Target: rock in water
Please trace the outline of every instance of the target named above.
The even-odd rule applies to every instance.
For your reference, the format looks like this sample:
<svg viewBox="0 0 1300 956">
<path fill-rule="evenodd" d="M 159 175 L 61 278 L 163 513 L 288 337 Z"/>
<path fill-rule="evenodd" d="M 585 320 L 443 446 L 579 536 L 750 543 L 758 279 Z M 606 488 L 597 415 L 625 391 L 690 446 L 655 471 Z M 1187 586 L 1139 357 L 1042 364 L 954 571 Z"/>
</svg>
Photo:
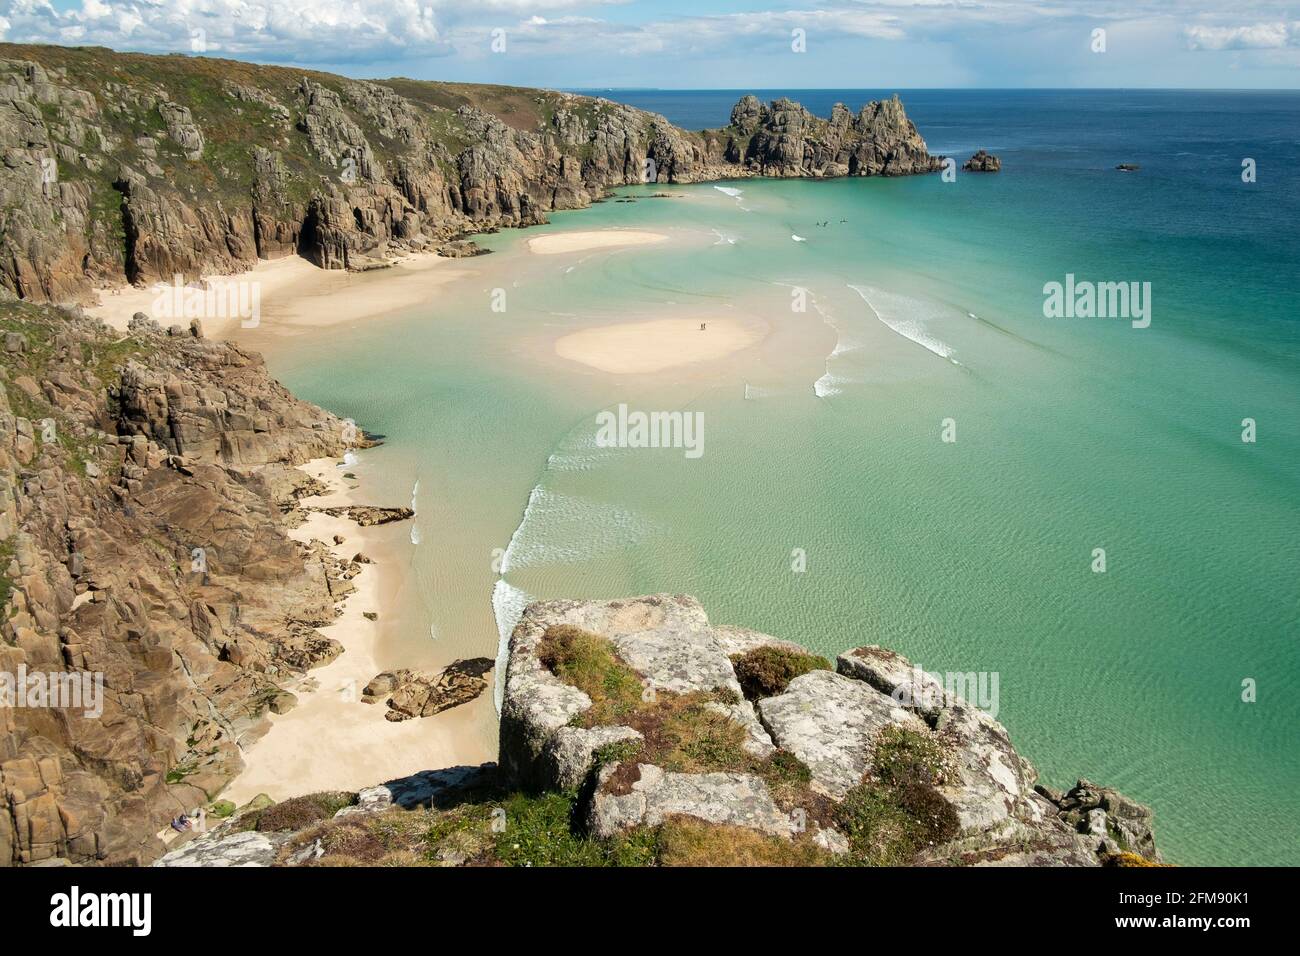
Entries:
<svg viewBox="0 0 1300 956">
<path fill-rule="evenodd" d="M 963 170 L 973 172 L 998 172 L 1001 168 L 1000 159 L 984 150 L 980 149 L 963 164 Z"/>
</svg>

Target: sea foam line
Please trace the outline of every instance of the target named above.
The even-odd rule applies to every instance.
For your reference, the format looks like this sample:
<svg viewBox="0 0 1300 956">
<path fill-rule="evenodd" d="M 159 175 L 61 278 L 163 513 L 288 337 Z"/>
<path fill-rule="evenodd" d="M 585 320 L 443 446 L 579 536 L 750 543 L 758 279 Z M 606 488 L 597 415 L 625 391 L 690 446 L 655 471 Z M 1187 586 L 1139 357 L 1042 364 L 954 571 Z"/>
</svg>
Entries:
<svg viewBox="0 0 1300 956">
<path fill-rule="evenodd" d="M 885 317 L 871 301 L 864 288 L 850 283 L 849 288 L 853 289 L 860 296 L 880 322 L 901 336 L 921 346 L 956 365 L 962 364 L 953 358 L 954 349 L 946 343 L 932 335 L 919 321 L 891 319 Z"/>
<path fill-rule="evenodd" d="M 499 718 L 503 705 L 510 637 L 521 618 L 526 607 L 534 599 L 529 595 L 500 578 L 495 583 L 492 596 L 493 613 L 498 629 L 499 639 L 495 666 L 494 705 Z"/>
</svg>

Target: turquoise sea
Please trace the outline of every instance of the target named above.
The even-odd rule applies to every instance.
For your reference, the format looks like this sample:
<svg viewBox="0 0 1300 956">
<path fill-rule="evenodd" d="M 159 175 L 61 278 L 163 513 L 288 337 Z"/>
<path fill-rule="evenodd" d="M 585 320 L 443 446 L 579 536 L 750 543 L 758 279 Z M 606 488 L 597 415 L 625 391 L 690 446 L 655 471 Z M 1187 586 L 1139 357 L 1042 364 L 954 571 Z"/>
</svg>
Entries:
<svg viewBox="0 0 1300 956">
<path fill-rule="evenodd" d="M 1284 93 L 913 91 L 902 98 L 933 152 L 965 157 L 982 146 L 1003 158 L 1001 174 L 823 181 L 755 181 L 628 189 L 589 210 L 555 215 L 549 226 L 481 238 L 495 253 L 425 306 L 393 318 L 340 328 L 271 353 L 271 369 L 293 390 L 387 438 L 357 469 L 378 504 L 417 502 L 417 535 L 401 627 L 410 642 L 435 641 L 450 657 L 494 654 L 526 597 L 612 597 L 658 591 L 696 594 L 716 622 L 746 625 L 833 653 L 869 642 L 896 648 L 930 671 L 999 674 L 998 717 L 1047 783 L 1066 787 L 1081 775 L 1152 804 L 1166 858 L 1181 864 L 1300 864 L 1300 322 L 1295 284 L 1300 271 L 1300 94 Z M 744 315 L 768 329 L 763 343 L 721 363 L 616 377 L 556 357 L 553 340 L 573 330 L 638 318 Z M 596 446 L 596 413 L 625 402 L 633 409 L 703 412 L 704 455 L 690 460 L 678 449 L 609 449 Z M 1116 318 L 1045 318 L 1044 284 L 1077 281 L 1151 283 L 1149 328 Z M 615 251 L 533 256 L 524 241 L 543 232 L 617 227 L 665 232 L 671 241 Z M 738 92 L 612 94 L 694 127 L 723 125 Z M 882 95 L 868 91 L 791 91 L 817 113 Z M 1243 182 L 1243 159 L 1254 159 L 1256 181 Z M 1256 441 L 1243 442 L 1243 419 L 1255 421 Z"/>
</svg>

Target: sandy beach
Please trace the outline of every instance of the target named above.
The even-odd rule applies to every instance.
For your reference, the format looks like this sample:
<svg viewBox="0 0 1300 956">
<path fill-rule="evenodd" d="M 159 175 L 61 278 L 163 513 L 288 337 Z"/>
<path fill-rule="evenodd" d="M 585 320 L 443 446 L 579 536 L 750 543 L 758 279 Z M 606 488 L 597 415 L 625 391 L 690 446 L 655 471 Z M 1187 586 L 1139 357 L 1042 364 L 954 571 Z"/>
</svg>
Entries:
<svg viewBox="0 0 1300 956">
<path fill-rule="evenodd" d="M 761 342 L 768 330 L 766 321 L 756 318 L 700 315 L 689 318 L 672 318 L 599 326 L 568 334 L 557 340 L 554 347 L 557 356 L 603 371 L 616 374 L 643 374 L 680 366 L 711 361 L 726 357 Z"/>
<path fill-rule="evenodd" d="M 342 616 L 321 631 L 341 642 L 346 650 L 327 666 L 309 671 L 299 686 L 288 688 L 298 696 L 298 704 L 284 715 L 270 715 L 271 730 L 244 752 L 245 769 L 220 796 L 241 805 L 262 792 L 277 800 L 323 790 L 358 790 L 419 771 L 487 761 L 496 757 L 483 743 L 491 737 L 482 730 L 495 724 L 491 687 L 473 701 L 434 716 L 397 722 L 385 721 L 385 703 L 363 704 L 360 692 L 378 673 L 410 661 L 394 662 L 386 657 L 392 609 L 404 582 L 403 548 L 409 539 L 409 521 L 363 528 L 346 518 L 315 513 L 290 535 L 297 540 L 332 542 L 336 534 L 344 538 L 343 544 L 331 544 L 331 551 L 345 560 L 360 552 L 371 559 L 354 581 L 357 589 L 346 598 Z M 348 488 L 336 459 L 319 459 L 302 466 L 303 470 L 332 487 L 328 495 L 302 499 L 306 507 L 320 507 L 367 503 L 364 490 Z M 432 672 L 451 662 L 436 657 L 434 644 L 429 644 L 428 661 L 416 666 Z M 365 618 L 366 611 L 378 614 L 375 621 Z"/>
<path fill-rule="evenodd" d="M 541 255 L 554 255 L 600 249 L 655 244 L 667 241 L 669 237 L 663 234 L 648 231 L 613 229 L 562 232 L 536 236 L 527 240 L 528 249 L 533 253 Z"/>
<path fill-rule="evenodd" d="M 481 270 L 464 264 L 468 261 L 421 253 L 401 259 L 388 268 L 362 272 L 322 269 L 297 256 L 259 262 L 252 270 L 235 275 L 212 275 L 177 291 L 175 285 L 154 285 L 144 288 L 125 287 L 100 293 L 100 303 L 85 310 L 118 331 L 125 331 L 133 314 L 143 312 L 165 325 L 189 326 L 189 315 L 200 314 L 206 337 L 232 338 L 242 331 L 283 335 L 298 334 L 311 329 L 381 316 L 426 303 L 442 285 L 477 274 Z"/>
</svg>

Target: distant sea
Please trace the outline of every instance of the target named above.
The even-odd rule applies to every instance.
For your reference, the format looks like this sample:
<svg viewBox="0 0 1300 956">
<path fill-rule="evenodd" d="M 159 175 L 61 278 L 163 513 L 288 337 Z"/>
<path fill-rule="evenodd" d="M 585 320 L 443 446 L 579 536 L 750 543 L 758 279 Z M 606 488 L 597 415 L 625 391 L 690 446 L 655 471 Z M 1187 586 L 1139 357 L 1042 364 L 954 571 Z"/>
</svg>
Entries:
<svg viewBox="0 0 1300 956">
<path fill-rule="evenodd" d="M 999 674 L 998 718 L 1047 784 L 1065 788 L 1081 775 L 1153 805 L 1165 854 L 1180 864 L 1300 864 L 1300 294 L 1300 94 L 1259 92 L 918 90 L 900 94 L 932 152 L 963 159 L 982 147 L 1002 157 L 1001 174 L 820 181 L 749 181 L 621 190 L 624 201 L 556 215 L 546 230 L 618 227 L 665 231 L 677 241 L 604 255 L 530 257 L 516 231 L 481 238 L 496 254 L 472 262 L 483 274 L 410 314 L 331 333 L 272 355 L 272 368 L 298 393 L 385 435 L 388 443 L 362 456 L 362 483 L 404 504 L 419 480 L 415 590 L 401 616 L 413 640 L 438 640 L 449 656 L 492 655 L 527 597 L 614 597 L 662 590 L 699 596 L 714 621 L 751 626 L 831 653 L 869 642 L 896 648 L 930 671 Z M 619 380 L 553 358 L 548 344 L 565 331 L 632 317 L 731 311 L 763 317 L 774 331 L 767 345 L 710 377 L 675 373 Z M 595 413 L 623 402 L 644 409 L 694 409 L 705 414 L 705 455 L 597 448 Z M 1045 317 L 1044 285 L 1078 281 L 1151 283 L 1149 328 L 1122 318 Z M 694 128 L 723 126 L 740 91 L 602 93 Z M 823 116 L 837 100 L 853 109 L 893 91 L 756 91 L 764 100 L 787 94 Z M 495 288 L 509 296 L 505 313 L 490 308 Z"/>
</svg>

